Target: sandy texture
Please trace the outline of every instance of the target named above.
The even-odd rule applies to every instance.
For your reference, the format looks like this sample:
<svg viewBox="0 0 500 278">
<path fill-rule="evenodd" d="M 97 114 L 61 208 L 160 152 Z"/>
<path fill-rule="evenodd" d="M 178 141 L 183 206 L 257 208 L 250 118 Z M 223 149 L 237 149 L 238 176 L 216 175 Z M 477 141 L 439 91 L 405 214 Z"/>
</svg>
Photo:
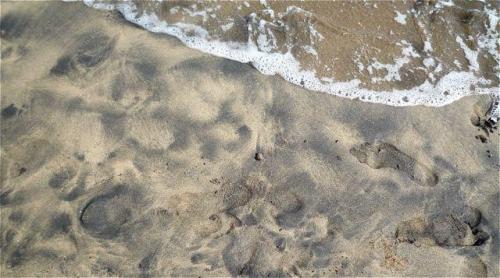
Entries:
<svg viewBox="0 0 500 278">
<path fill-rule="evenodd" d="M 1 276 L 105 276 L 109 275 L 220 276 L 248 275 L 253 276 L 328 276 L 369 275 L 498 276 L 498 196 L 498 133 L 485 116 L 491 101 L 488 96 L 468 97 L 442 108 L 413 107 L 400 108 L 364 103 L 306 91 L 275 77 L 262 75 L 249 66 L 213 57 L 186 48 L 174 39 L 149 33 L 128 24 L 116 14 L 96 11 L 75 3 L 2 3 L 1 9 L 1 219 Z"/>
</svg>

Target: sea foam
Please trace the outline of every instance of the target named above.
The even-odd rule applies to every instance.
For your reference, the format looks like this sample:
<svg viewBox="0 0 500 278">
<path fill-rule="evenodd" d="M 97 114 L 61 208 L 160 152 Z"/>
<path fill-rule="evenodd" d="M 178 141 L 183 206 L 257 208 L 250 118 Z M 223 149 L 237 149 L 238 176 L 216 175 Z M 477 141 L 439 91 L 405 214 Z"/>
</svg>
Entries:
<svg viewBox="0 0 500 278">
<path fill-rule="evenodd" d="M 249 24 L 249 33 L 257 31 L 258 35 L 257 39 L 253 40 L 249 37 L 246 42 L 224 41 L 211 37 L 209 31 L 198 25 L 186 22 L 173 22 L 169 23 L 164 19 L 160 19 L 155 12 L 144 10 L 139 11 L 135 3 L 130 1 L 113 3 L 91 0 L 83 0 L 86 5 L 95 8 L 105 10 L 117 10 L 123 15 L 125 19 L 155 33 L 162 33 L 176 37 L 187 46 L 210 54 L 245 63 L 250 63 L 263 74 L 272 75 L 278 74 L 287 81 L 310 90 L 323 92 L 347 98 L 396 106 L 410 106 L 415 105 L 440 106 L 448 104 L 465 96 L 477 94 L 490 94 L 499 99 L 498 86 L 491 80 L 479 75 L 479 52 L 470 48 L 459 35 L 455 39 L 463 50 L 465 57 L 470 65 L 462 71 L 453 70 L 436 79 L 435 76 L 441 72 L 443 67 L 431 56 L 432 52 L 431 36 L 427 36 L 424 45 L 424 54 L 416 53 L 410 44 L 402 39 L 400 43 L 403 55 L 388 65 L 374 60 L 369 64 L 364 64 L 358 61 L 358 70 L 366 70 L 370 73 L 376 70 L 383 70 L 387 74 L 382 77 L 372 77 L 372 82 L 397 80 L 401 80 L 400 71 L 401 67 L 410 62 L 412 58 L 427 55 L 423 62 L 423 67 L 430 69 L 428 79 L 419 85 L 409 89 L 374 90 L 365 87 L 359 79 L 353 78 L 347 81 L 340 81 L 335 79 L 335 73 L 329 78 L 319 78 L 315 70 L 307 69 L 298 60 L 289 49 L 285 51 L 274 51 L 277 47 L 273 33 L 266 29 L 266 21 L 256 18 L 254 13 L 249 18 L 257 23 L 253 25 Z M 478 45 L 495 57 L 496 69 L 495 75 L 498 76 L 498 65 L 499 57 L 497 49 L 498 34 L 496 28 L 498 21 L 498 17 L 494 10 L 486 10 L 489 22 L 487 34 L 478 39 Z M 317 53 L 314 42 L 325 39 L 310 23 L 311 44 L 303 47 L 305 51 L 317 57 Z M 264 0 L 265 13 L 268 17 L 275 18 L 274 11 L 268 7 Z M 407 22 L 407 18 L 397 11 L 396 21 L 402 24 Z M 229 22 L 220 26 L 224 31 L 232 28 L 234 22 Z M 291 6 L 286 9 L 287 13 L 297 12 L 298 7 Z M 493 113 L 495 118 L 499 116 L 498 106 Z M 454 5 L 451 0 L 440 5 Z M 200 13 L 196 16 L 209 17 L 206 13 Z M 171 9 L 169 13 L 177 13 L 177 10 Z M 255 25 L 257 30 L 252 30 Z"/>
</svg>

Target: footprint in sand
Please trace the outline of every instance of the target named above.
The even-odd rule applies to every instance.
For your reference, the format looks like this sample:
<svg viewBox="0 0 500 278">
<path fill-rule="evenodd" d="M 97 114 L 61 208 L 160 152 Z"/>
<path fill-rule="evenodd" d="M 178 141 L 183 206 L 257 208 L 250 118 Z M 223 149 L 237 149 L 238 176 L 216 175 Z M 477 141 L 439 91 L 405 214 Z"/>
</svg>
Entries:
<svg viewBox="0 0 500 278">
<path fill-rule="evenodd" d="M 366 164 L 374 169 L 391 168 L 404 173 L 410 177 L 413 180 L 424 186 L 435 186 L 438 182 L 438 176 L 425 165 L 424 165 L 410 156 L 401 151 L 394 146 L 388 143 L 378 142 L 372 144 L 367 142 L 366 143 L 353 147 L 350 151 L 351 154 L 357 158 L 359 162 Z"/>
<path fill-rule="evenodd" d="M 395 237 L 400 242 L 407 242 L 413 244 L 417 244 L 445 246 L 478 246 L 483 244 L 489 239 L 489 235 L 480 229 L 479 225 L 481 222 L 481 212 L 477 209 L 466 206 L 455 212 L 438 214 L 433 216 L 419 217 L 406 221 L 401 222 L 396 229 Z"/>
<path fill-rule="evenodd" d="M 136 214 L 136 208 L 142 195 L 130 189 L 125 185 L 116 185 L 108 192 L 94 197 L 88 201 L 80 211 L 80 223 L 85 230 L 95 237 L 107 239 L 111 239 L 119 236 L 125 231 L 130 231 L 130 225 Z"/>
<path fill-rule="evenodd" d="M 111 54 L 114 48 L 116 41 L 105 34 L 100 32 L 90 32 L 82 35 L 79 40 L 80 42 L 76 49 L 60 57 L 57 61 L 56 65 L 51 68 L 50 73 L 57 76 L 69 75 L 74 72 L 85 72 L 97 66 L 106 60 Z"/>
</svg>

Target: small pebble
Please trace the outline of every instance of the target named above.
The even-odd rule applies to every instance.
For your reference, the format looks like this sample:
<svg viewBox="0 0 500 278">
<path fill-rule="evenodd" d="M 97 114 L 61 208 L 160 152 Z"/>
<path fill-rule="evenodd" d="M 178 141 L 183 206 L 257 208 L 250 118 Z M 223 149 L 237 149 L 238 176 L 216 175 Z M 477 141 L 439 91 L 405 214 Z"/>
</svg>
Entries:
<svg viewBox="0 0 500 278">
<path fill-rule="evenodd" d="M 259 161 L 263 160 L 263 154 L 259 152 L 258 151 L 255 155 L 255 160 Z"/>
</svg>

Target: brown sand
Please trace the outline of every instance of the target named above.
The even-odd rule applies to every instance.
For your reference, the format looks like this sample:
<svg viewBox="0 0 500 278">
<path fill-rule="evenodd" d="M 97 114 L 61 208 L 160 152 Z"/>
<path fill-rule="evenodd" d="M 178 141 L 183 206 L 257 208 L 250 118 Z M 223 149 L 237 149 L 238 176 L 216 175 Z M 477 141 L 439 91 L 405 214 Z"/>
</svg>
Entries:
<svg viewBox="0 0 500 278">
<path fill-rule="evenodd" d="M 416 107 L 399 108 L 354 101 L 303 90 L 274 76 L 263 76 L 249 66 L 214 57 L 186 48 L 174 39 L 146 32 L 123 21 L 116 13 L 95 11 L 76 3 L 2 3 L 1 76 L 1 186 L 0 190 L 1 226 L 1 276 L 233 276 L 240 275 L 263 276 L 375 276 L 498 276 L 498 204 L 499 190 L 498 130 L 491 129 L 484 117 L 491 101 L 488 96 L 468 97 L 442 108 Z"/>
</svg>

